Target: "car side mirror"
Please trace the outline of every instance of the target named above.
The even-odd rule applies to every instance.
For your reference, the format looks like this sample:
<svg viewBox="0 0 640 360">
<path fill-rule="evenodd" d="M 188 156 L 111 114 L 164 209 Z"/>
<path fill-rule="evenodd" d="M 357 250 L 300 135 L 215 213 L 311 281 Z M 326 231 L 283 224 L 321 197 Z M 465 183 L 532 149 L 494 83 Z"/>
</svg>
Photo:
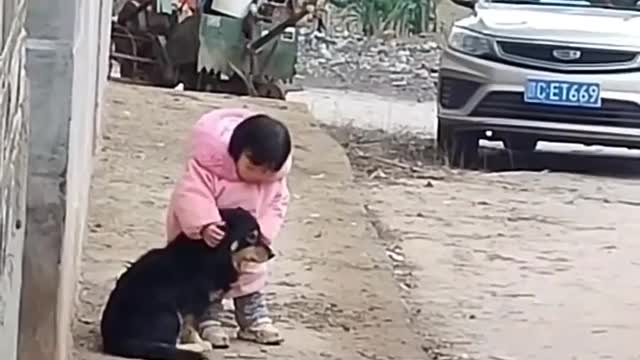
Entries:
<svg viewBox="0 0 640 360">
<path fill-rule="evenodd" d="M 470 9 L 474 9 L 476 2 L 475 0 L 450 0 L 456 5 Z"/>
</svg>

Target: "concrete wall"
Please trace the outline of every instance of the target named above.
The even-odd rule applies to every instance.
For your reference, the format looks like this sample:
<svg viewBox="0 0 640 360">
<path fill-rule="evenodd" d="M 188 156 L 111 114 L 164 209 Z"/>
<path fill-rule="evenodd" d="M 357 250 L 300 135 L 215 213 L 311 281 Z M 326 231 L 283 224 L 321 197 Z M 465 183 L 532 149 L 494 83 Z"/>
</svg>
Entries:
<svg viewBox="0 0 640 360">
<path fill-rule="evenodd" d="M 31 103 L 32 133 L 30 148 L 27 214 L 27 233 L 25 248 L 19 350 L 20 360 L 68 360 L 71 346 L 71 325 L 76 297 L 76 285 L 79 274 L 82 243 L 86 235 L 86 223 L 92 160 L 101 110 L 101 96 L 106 77 L 108 41 L 110 25 L 111 1 L 101 0 L 29 0 L 27 19 L 28 40 L 27 45 L 27 72 L 31 85 Z"/>
<path fill-rule="evenodd" d="M 0 7 L 0 358 L 10 360 L 17 359 L 18 319 L 20 300 L 25 214 L 28 143 L 28 127 L 27 94 L 24 65 L 25 60 L 24 47 L 26 36 L 24 29 L 25 0 L 0 0 Z"/>
</svg>

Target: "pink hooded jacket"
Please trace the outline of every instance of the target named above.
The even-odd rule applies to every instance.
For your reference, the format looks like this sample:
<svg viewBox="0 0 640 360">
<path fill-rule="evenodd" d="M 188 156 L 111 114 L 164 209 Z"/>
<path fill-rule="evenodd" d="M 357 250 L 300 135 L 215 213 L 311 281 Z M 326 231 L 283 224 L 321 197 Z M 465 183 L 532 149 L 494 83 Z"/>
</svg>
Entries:
<svg viewBox="0 0 640 360">
<path fill-rule="evenodd" d="M 169 242 L 182 232 L 195 239 L 201 239 L 201 231 L 204 226 L 221 220 L 218 208 L 226 208 L 241 207 L 252 212 L 257 218 L 263 234 L 270 243 L 276 238 L 284 221 L 289 200 L 289 195 L 286 177 L 291 169 L 291 154 L 283 167 L 270 183 L 252 184 L 243 182 L 238 178 L 234 161 L 228 152 L 228 146 L 232 132 L 239 123 L 255 113 L 245 109 L 223 109 L 212 111 L 202 116 L 192 129 L 189 156 L 185 171 L 176 186 L 170 200 L 167 221 L 167 235 Z M 238 281 L 226 296 L 235 297 L 252 293 L 260 290 L 266 285 L 267 271 L 266 263 L 245 270 L 241 273 Z"/>
</svg>

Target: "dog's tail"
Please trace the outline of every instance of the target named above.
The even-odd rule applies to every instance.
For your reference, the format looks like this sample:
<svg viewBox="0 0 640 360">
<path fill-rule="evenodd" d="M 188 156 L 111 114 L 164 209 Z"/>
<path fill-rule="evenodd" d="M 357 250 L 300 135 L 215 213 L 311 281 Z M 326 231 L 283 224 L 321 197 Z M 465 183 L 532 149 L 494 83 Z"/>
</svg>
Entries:
<svg viewBox="0 0 640 360">
<path fill-rule="evenodd" d="M 149 342 L 131 339 L 104 347 L 104 352 L 113 355 L 127 358 L 131 358 L 157 360 L 202 360 L 207 358 L 202 353 L 178 348 L 174 344 L 170 344 L 154 342 Z"/>
</svg>

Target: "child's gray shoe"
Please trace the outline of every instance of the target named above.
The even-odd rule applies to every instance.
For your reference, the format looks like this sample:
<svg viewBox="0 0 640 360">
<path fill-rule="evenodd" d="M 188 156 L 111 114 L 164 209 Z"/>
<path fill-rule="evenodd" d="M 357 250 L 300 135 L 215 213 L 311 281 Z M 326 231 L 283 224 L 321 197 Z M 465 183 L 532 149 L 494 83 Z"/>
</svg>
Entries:
<svg viewBox="0 0 640 360">
<path fill-rule="evenodd" d="M 230 339 L 227 333 L 223 327 L 221 322 L 214 320 L 208 320 L 201 323 L 199 327 L 200 327 L 201 336 L 203 340 L 210 342 L 213 348 L 228 348 L 230 345 Z"/>
<path fill-rule="evenodd" d="M 273 324 L 271 319 L 267 318 L 262 318 L 253 323 L 252 325 L 247 328 L 239 330 L 237 336 L 240 339 L 266 345 L 279 345 L 284 341 L 278 329 Z"/>
</svg>

